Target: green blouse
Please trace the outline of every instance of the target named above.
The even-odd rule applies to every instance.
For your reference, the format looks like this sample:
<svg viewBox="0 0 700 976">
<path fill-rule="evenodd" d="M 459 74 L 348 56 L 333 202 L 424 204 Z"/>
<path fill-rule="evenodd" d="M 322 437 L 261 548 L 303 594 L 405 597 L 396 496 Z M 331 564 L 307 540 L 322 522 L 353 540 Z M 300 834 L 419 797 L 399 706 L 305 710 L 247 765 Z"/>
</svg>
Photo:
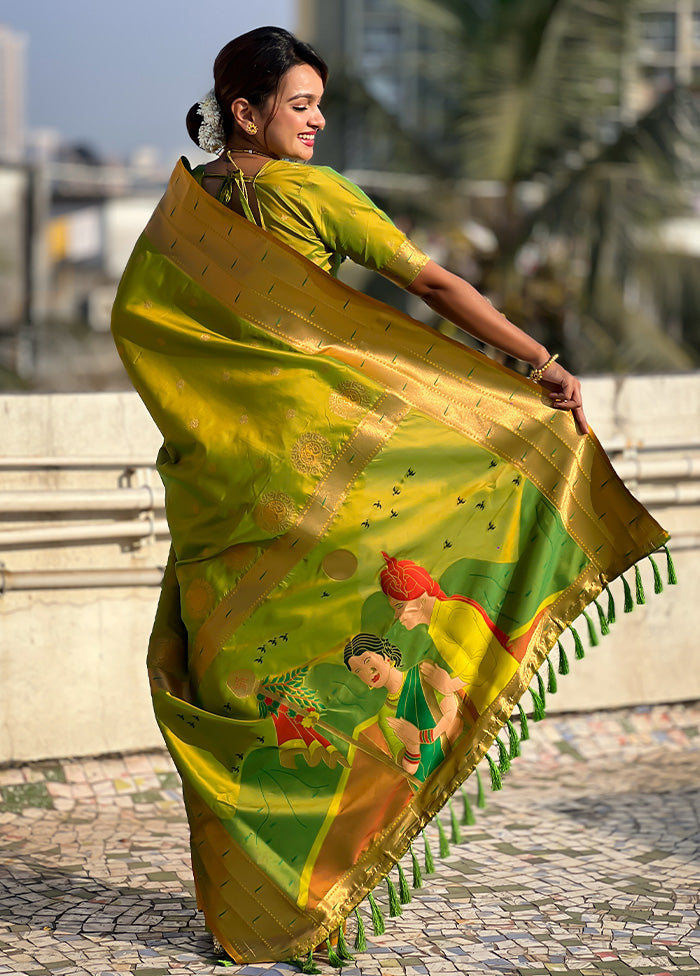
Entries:
<svg viewBox="0 0 700 976">
<path fill-rule="evenodd" d="M 408 287 L 430 258 L 413 244 L 371 200 L 361 189 L 329 167 L 319 167 L 286 160 L 269 160 L 253 178 L 245 181 L 253 185 L 266 230 L 331 274 L 336 275 L 342 260 L 346 257 L 363 266 L 380 273 L 401 287 Z M 191 171 L 201 185 L 205 173 L 202 165 Z"/>
</svg>

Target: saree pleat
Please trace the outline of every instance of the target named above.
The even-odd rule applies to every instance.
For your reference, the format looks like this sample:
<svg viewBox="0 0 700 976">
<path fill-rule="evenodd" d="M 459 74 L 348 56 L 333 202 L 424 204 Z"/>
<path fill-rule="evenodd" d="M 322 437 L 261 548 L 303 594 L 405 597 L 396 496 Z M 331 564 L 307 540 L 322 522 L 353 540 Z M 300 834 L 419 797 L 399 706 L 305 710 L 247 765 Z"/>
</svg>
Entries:
<svg viewBox="0 0 700 976">
<path fill-rule="evenodd" d="M 609 582 L 666 542 L 668 535 L 624 488 L 593 434 L 579 436 L 570 414 L 553 409 L 535 384 L 340 283 L 267 233 L 229 211 L 202 190 L 181 160 L 124 273 L 113 312 L 113 332 L 125 366 L 165 438 L 159 461 L 173 546 L 148 652 L 155 714 L 183 781 L 198 898 L 210 928 L 237 962 L 299 958 L 333 931 L 408 849 L 409 843 L 481 761 L 560 635 Z"/>
</svg>

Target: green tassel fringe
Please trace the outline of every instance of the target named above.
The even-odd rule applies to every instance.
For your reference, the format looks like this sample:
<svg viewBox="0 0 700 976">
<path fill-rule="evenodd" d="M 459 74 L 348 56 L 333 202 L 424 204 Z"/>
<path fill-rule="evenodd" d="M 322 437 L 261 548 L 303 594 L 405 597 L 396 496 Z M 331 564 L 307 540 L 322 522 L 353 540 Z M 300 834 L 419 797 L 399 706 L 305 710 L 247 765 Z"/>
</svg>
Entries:
<svg viewBox="0 0 700 976">
<path fill-rule="evenodd" d="M 402 915 L 402 909 L 396 888 L 391 878 L 386 877 L 389 899 L 389 916 L 393 918 Z"/>
<path fill-rule="evenodd" d="M 509 755 L 512 760 L 521 755 L 520 742 L 517 731 L 511 719 L 507 719 L 506 722 L 509 738 Z"/>
<path fill-rule="evenodd" d="M 550 658 L 547 659 L 548 667 L 547 690 L 550 694 L 556 693 L 558 689 L 555 670 L 553 666 Z"/>
<path fill-rule="evenodd" d="M 372 917 L 374 935 L 377 936 L 384 934 L 385 930 L 385 923 L 380 909 L 372 893 L 370 891 L 368 898 L 370 905 Z"/>
<path fill-rule="evenodd" d="M 609 635 L 610 630 L 607 618 L 603 609 L 597 600 L 594 600 L 599 620 L 600 631 L 603 636 Z"/>
<path fill-rule="evenodd" d="M 357 923 L 357 928 L 354 946 L 355 951 L 360 952 L 365 952 L 367 949 L 366 933 L 365 929 L 364 922 L 357 906 L 354 910 Z"/>
<path fill-rule="evenodd" d="M 543 720 L 545 717 L 545 710 L 544 703 L 540 695 L 531 688 L 529 689 L 533 704 L 533 720 L 537 722 Z"/>
<path fill-rule="evenodd" d="M 557 642 L 559 654 L 558 673 L 563 676 L 568 675 L 570 672 L 569 662 L 564 647 L 559 639 Z"/>
<path fill-rule="evenodd" d="M 570 629 L 574 639 L 575 651 L 575 657 L 578 661 L 585 657 L 585 653 L 581 639 L 576 628 L 572 625 L 568 628 Z"/>
<path fill-rule="evenodd" d="M 434 862 L 432 852 L 429 845 L 427 834 L 423 831 L 424 845 L 424 855 L 425 871 L 426 875 L 431 875 L 435 873 Z"/>
<path fill-rule="evenodd" d="M 521 741 L 527 741 L 529 738 L 529 727 L 527 717 L 521 704 L 518 703 L 519 718 L 520 724 L 520 737 Z"/>
<path fill-rule="evenodd" d="M 485 793 L 480 773 L 477 768 L 475 771 L 477 782 L 477 807 L 481 809 L 486 808 L 486 800 Z"/>
<path fill-rule="evenodd" d="M 410 851 L 412 862 L 412 884 L 414 889 L 418 889 L 422 888 L 423 884 L 422 876 L 419 862 L 412 845 Z"/>
<path fill-rule="evenodd" d="M 496 764 L 487 752 L 485 755 L 489 765 L 491 777 L 491 789 L 496 792 L 502 788 L 502 780 L 500 772 Z"/>
<path fill-rule="evenodd" d="M 652 566 L 654 582 L 654 593 L 659 595 L 663 590 L 663 585 L 660 571 L 657 564 L 652 555 L 650 554 L 648 558 Z"/>
<path fill-rule="evenodd" d="M 331 944 L 330 938 L 326 938 L 326 945 L 328 956 L 328 963 L 335 968 L 342 969 L 344 963 Z"/>
<path fill-rule="evenodd" d="M 443 827 L 439 817 L 436 817 L 439 836 L 439 846 L 440 856 L 443 858 L 448 857 L 450 853 L 449 843 Z"/>
<path fill-rule="evenodd" d="M 354 962 L 354 958 L 351 954 L 345 938 L 344 927 L 342 923 L 338 930 L 337 950 L 338 954 L 342 961 L 347 962 Z"/>
<path fill-rule="evenodd" d="M 644 605 L 646 601 L 642 579 L 638 564 L 634 564 L 635 584 L 635 596 L 637 605 Z"/>
<path fill-rule="evenodd" d="M 667 580 L 670 585 L 677 585 L 677 578 L 675 568 L 670 551 L 665 544 L 663 548 L 666 554 L 667 564 Z"/>
<path fill-rule="evenodd" d="M 476 824 L 476 820 L 472 810 L 467 792 L 463 788 L 462 792 L 463 800 L 463 807 L 462 824 L 470 826 Z"/>
<path fill-rule="evenodd" d="M 448 803 L 451 821 L 451 842 L 455 844 L 460 844 L 462 840 L 461 833 L 458 820 L 451 799 Z"/>
<path fill-rule="evenodd" d="M 614 599 L 612 592 L 608 586 L 606 588 L 608 596 L 608 602 L 607 619 L 609 624 L 615 623 L 616 619 L 616 611 Z"/>
<path fill-rule="evenodd" d="M 621 577 L 623 583 L 624 593 L 624 613 L 628 613 L 632 611 L 634 606 L 632 598 L 630 586 L 623 574 Z"/>
<path fill-rule="evenodd" d="M 406 904 L 411 902 L 411 893 L 405 873 L 400 863 L 397 864 L 399 877 L 399 897 L 401 904 Z"/>
<path fill-rule="evenodd" d="M 586 610 L 582 611 L 587 625 L 590 646 L 597 646 L 599 643 L 599 638 L 592 621 Z"/>
<path fill-rule="evenodd" d="M 510 758 L 505 745 L 499 737 L 496 737 L 495 742 L 498 748 L 499 756 L 498 764 L 501 773 L 504 774 L 510 770 Z"/>
</svg>

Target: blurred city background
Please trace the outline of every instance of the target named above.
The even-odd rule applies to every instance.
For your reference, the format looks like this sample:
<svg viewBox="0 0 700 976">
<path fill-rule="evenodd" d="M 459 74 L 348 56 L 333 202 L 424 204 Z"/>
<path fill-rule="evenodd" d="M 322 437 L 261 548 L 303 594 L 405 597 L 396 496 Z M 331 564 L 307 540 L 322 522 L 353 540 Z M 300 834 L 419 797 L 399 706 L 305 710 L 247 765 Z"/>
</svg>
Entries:
<svg viewBox="0 0 700 976">
<path fill-rule="evenodd" d="M 562 352 L 570 366 L 582 374 L 687 371 L 700 365 L 700 152 L 700 4 L 692 0 L 348 0 L 286 0 L 250 5 L 213 2 L 203 24 L 193 9 L 156 0 L 140 5 L 130 0 L 113 9 L 79 0 L 53 4 L 4 1 L 0 13 L 0 388 L 50 391 L 128 388 L 107 334 L 112 300 L 122 268 L 180 153 L 201 161 L 184 130 L 184 112 L 210 85 L 212 57 L 227 38 L 261 23 L 279 22 L 315 44 L 332 66 L 324 107 L 329 121 L 314 161 L 332 165 L 360 184 L 437 259 L 479 286 L 510 317 Z M 405 297 L 379 280 L 368 285 L 378 296 L 401 304 Z"/>
<path fill-rule="evenodd" d="M 431 256 L 475 284 L 512 319 L 542 340 L 585 379 L 586 411 L 622 478 L 672 534 L 679 584 L 618 622 L 615 655 L 595 654 L 577 663 L 577 679 L 554 696 L 553 709 L 590 709 L 700 699 L 693 588 L 700 564 L 700 0 L 263 0 L 256 4 L 209 0 L 205 7 L 165 0 L 31 2 L 3 0 L 0 4 L 0 411 L 3 446 L 0 459 L 0 666 L 5 692 L 0 701 L 0 763 L 159 746 L 144 674 L 145 648 L 168 546 L 162 489 L 153 465 L 160 438 L 122 370 L 109 333 L 110 311 L 122 269 L 181 152 L 197 163 L 206 158 L 185 136 L 185 111 L 211 87 L 213 58 L 228 39 L 257 25 L 280 24 L 315 44 L 332 67 L 323 107 L 328 123 L 313 161 L 334 166 L 362 186 Z M 450 333 L 450 326 L 379 277 L 347 266 L 346 280 Z M 646 565 L 642 573 L 648 593 L 657 583 Z"/>
</svg>

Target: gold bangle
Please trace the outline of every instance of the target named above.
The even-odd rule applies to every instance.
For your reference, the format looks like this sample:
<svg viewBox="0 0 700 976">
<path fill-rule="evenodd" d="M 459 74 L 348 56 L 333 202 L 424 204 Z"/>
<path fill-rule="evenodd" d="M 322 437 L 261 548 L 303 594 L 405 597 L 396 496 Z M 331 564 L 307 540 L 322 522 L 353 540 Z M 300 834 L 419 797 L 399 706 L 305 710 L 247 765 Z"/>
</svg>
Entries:
<svg viewBox="0 0 700 976">
<path fill-rule="evenodd" d="M 549 357 L 549 358 L 544 364 L 539 367 L 531 369 L 529 376 L 530 379 L 535 382 L 539 382 L 547 369 L 555 362 L 558 360 L 560 354 L 556 353 Z"/>
</svg>

